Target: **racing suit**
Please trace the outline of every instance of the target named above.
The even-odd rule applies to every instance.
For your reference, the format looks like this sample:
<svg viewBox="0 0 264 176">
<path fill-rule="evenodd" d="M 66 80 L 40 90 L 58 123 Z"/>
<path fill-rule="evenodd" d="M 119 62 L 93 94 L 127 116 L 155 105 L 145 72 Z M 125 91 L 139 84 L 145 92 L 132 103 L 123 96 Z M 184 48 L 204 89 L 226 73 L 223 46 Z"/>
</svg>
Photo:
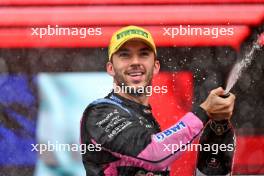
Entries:
<svg viewBox="0 0 264 176">
<path fill-rule="evenodd" d="M 170 148 L 172 144 L 187 144 L 192 142 L 198 135 L 208 119 L 204 112 L 200 108 L 196 108 L 195 113 L 189 112 L 180 119 L 178 122 L 162 132 L 159 125 L 152 115 L 150 106 L 145 106 L 125 98 L 112 92 L 103 99 L 99 99 L 93 102 L 85 109 L 81 122 L 81 143 L 88 145 L 100 145 L 101 149 L 92 151 L 88 150 L 82 154 L 83 163 L 86 170 L 86 176 L 137 176 L 146 175 L 165 176 L 169 175 L 169 165 L 182 154 L 180 149 L 172 150 Z M 198 118 L 195 114 L 199 116 Z"/>
</svg>

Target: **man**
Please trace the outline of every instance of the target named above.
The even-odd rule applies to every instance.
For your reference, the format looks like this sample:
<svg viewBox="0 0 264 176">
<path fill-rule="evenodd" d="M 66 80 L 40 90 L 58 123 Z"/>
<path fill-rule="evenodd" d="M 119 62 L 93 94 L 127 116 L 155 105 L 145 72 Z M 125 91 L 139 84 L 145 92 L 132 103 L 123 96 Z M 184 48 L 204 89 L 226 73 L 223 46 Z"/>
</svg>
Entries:
<svg viewBox="0 0 264 176">
<path fill-rule="evenodd" d="M 165 150 L 165 146 L 170 146 L 167 144 L 187 144 L 192 142 L 198 135 L 209 118 L 220 120 L 232 117 L 235 96 L 232 94 L 226 99 L 219 97 L 225 93 L 222 87 L 212 90 L 206 100 L 198 107 L 194 107 L 193 111 L 186 114 L 175 124 L 165 131 L 161 131 L 159 125 L 152 115 L 148 97 L 144 88 L 151 86 L 152 76 L 159 73 L 160 64 L 157 58 L 157 54 L 155 45 L 151 35 L 148 31 L 142 28 L 134 26 L 129 26 L 120 29 L 113 35 L 109 47 L 109 61 L 106 66 L 107 72 L 113 77 L 114 81 L 113 92 L 103 99 L 96 100 L 87 107 L 83 115 L 81 126 L 81 142 L 87 145 L 92 144 L 102 146 L 100 151 L 87 151 L 83 156 L 83 162 L 88 176 L 117 175 L 127 176 L 152 175 L 169 175 L 169 167 L 172 162 L 180 156 L 181 151 L 177 150 L 172 153 L 170 150 Z M 127 87 L 131 89 L 122 89 Z"/>
</svg>

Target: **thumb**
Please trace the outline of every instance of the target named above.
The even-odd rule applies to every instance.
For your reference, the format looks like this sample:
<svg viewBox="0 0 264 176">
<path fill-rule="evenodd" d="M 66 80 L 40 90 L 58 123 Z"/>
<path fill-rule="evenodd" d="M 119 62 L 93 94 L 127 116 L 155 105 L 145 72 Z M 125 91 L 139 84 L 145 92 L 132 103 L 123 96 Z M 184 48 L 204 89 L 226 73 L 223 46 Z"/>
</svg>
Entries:
<svg viewBox="0 0 264 176">
<path fill-rule="evenodd" d="M 218 87 L 218 88 L 212 90 L 211 93 L 216 95 L 219 96 L 224 95 L 224 89 L 222 87 Z"/>
</svg>

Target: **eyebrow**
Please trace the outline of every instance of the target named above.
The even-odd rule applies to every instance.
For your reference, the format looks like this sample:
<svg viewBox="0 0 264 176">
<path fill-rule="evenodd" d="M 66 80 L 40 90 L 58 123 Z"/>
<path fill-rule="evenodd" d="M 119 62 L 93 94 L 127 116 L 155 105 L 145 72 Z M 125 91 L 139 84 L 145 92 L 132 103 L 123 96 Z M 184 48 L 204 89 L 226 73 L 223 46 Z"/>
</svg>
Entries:
<svg viewBox="0 0 264 176">
<path fill-rule="evenodd" d="M 127 52 L 129 51 L 129 50 L 125 48 L 122 48 L 117 51 L 118 52 L 125 52 L 123 51 Z"/>
<path fill-rule="evenodd" d="M 143 47 L 145 48 L 141 48 L 140 51 L 152 51 L 152 49 L 148 47 Z"/>
</svg>

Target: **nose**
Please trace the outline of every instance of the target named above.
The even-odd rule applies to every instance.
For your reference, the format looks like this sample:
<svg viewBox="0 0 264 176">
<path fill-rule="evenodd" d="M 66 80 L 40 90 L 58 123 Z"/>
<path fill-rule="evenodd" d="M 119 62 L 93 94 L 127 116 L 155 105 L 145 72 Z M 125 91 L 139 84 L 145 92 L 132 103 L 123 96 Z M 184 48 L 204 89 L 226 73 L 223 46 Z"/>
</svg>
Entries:
<svg viewBox="0 0 264 176">
<path fill-rule="evenodd" d="M 131 65 L 139 65 L 140 63 L 138 55 L 133 55 L 133 57 L 131 59 Z"/>
</svg>

